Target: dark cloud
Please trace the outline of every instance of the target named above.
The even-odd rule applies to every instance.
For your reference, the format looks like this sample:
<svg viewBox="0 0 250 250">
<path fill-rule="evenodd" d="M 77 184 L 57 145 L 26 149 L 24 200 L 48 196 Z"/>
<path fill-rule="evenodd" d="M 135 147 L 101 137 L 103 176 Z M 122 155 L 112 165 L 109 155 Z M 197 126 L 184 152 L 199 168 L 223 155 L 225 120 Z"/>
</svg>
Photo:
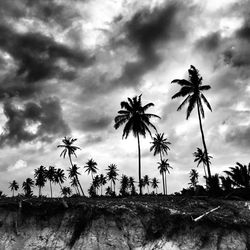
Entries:
<svg viewBox="0 0 250 250">
<path fill-rule="evenodd" d="M 186 17 L 187 13 L 192 12 L 192 7 L 188 6 L 184 6 L 179 2 L 171 2 L 164 6 L 161 6 L 152 10 L 146 9 L 141 10 L 134 15 L 126 24 L 126 29 L 127 40 L 129 44 L 137 48 L 139 58 L 135 61 L 126 63 L 123 70 L 122 75 L 118 80 L 120 82 L 133 85 L 138 83 L 138 81 L 142 75 L 155 68 L 163 61 L 163 59 L 158 51 L 159 47 L 164 44 L 165 45 L 172 41 L 176 41 L 182 39 L 186 36 L 186 30 L 185 30 L 187 23 Z"/>
<path fill-rule="evenodd" d="M 209 52 L 214 52 L 214 50 L 218 49 L 221 41 L 221 37 L 219 32 L 215 32 L 208 34 L 208 35 L 201 38 L 196 42 L 195 47 L 204 51 Z"/>
<path fill-rule="evenodd" d="M 30 33 L 20 34 L 16 32 L 8 27 L 1 25 L 0 30 L 1 35 L 0 40 L 0 48 L 10 54 L 14 59 L 18 65 L 17 76 L 23 76 L 29 82 L 33 82 L 57 76 L 58 77 L 65 77 L 65 73 L 72 72 L 72 70 L 68 70 L 66 65 L 60 66 L 59 60 L 64 60 L 64 62 L 70 66 L 77 67 L 77 66 L 86 67 L 93 63 L 93 58 L 89 57 L 85 52 L 71 49 L 65 45 L 58 43 L 51 38 L 39 33 Z"/>
<path fill-rule="evenodd" d="M 98 131 L 103 130 L 109 126 L 113 119 L 114 118 L 112 118 L 108 116 L 103 116 L 100 114 L 91 113 L 91 111 L 90 110 L 89 115 L 86 111 L 86 115 L 87 113 L 88 115 L 88 117 L 86 116 L 79 125 L 80 129 L 84 131 Z"/>
<path fill-rule="evenodd" d="M 84 143 L 86 146 L 96 144 L 104 141 L 104 138 L 102 136 L 96 135 L 92 135 L 90 134 L 86 136 Z"/>
<path fill-rule="evenodd" d="M 245 39 L 249 41 L 250 41 L 250 22 L 248 23 L 246 22 L 241 28 L 236 31 L 236 36 L 241 39 Z"/>
<path fill-rule="evenodd" d="M 48 141 L 52 140 L 56 136 L 63 136 L 69 133 L 69 128 L 62 116 L 62 111 L 59 100 L 56 98 L 47 98 L 46 100 L 42 100 L 39 104 L 32 102 L 26 103 L 22 109 L 18 108 L 9 101 L 4 102 L 4 113 L 7 119 L 4 128 L 4 133 L 0 137 L 0 144 L 1 146 L 5 145 L 18 146 L 20 143 L 32 141 L 36 139 L 43 141 Z M 33 124 L 37 126 L 36 130 L 32 131 L 31 132 L 30 128 Z"/>
<path fill-rule="evenodd" d="M 227 143 L 231 143 L 237 146 L 237 147 L 244 148 L 249 148 L 250 146 L 250 127 L 249 125 L 247 126 L 235 126 L 230 128 L 226 135 L 225 139 Z"/>
</svg>

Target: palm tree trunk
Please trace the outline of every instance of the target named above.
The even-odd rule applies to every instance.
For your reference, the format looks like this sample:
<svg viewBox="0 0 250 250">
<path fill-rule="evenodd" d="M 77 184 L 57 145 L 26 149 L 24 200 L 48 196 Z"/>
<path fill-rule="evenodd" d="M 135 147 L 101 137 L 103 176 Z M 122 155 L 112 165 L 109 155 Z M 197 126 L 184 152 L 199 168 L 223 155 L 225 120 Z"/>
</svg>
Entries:
<svg viewBox="0 0 250 250">
<path fill-rule="evenodd" d="M 14 197 L 14 188 L 13 191 L 12 189 L 13 193 L 12 197 Z"/>
<path fill-rule="evenodd" d="M 79 181 L 78 177 L 76 177 L 77 182 L 81 190 L 83 196 L 85 196 L 84 192 L 83 191 L 82 187 Z"/>
<path fill-rule="evenodd" d="M 139 191 L 141 196 L 142 194 L 141 179 L 141 157 L 140 146 L 140 142 L 139 135 L 137 132 L 138 147 L 138 164 L 139 178 Z"/>
<path fill-rule="evenodd" d="M 165 187 L 164 176 L 164 172 L 162 172 L 162 176 L 163 186 L 163 193 L 165 196 Z"/>
<path fill-rule="evenodd" d="M 111 190 L 112 193 L 112 179 L 111 182 L 111 186 L 110 184 Z"/>
<path fill-rule="evenodd" d="M 52 199 L 52 187 L 51 182 L 50 180 L 50 185 L 51 197 Z"/>
<path fill-rule="evenodd" d="M 165 176 L 165 193 L 167 196 L 167 184 L 166 171 L 164 172 Z"/>
<path fill-rule="evenodd" d="M 210 180 L 211 176 L 211 172 L 210 170 L 209 161 L 207 149 L 205 141 L 204 133 L 203 131 L 201 119 L 200 110 L 199 105 L 197 100 L 197 108 L 199 120 L 200 129 L 202 137 L 202 139 L 204 150 L 205 156 L 206 154 L 207 166 L 208 177 Z"/>
<path fill-rule="evenodd" d="M 41 197 L 41 186 L 39 186 L 39 197 Z"/>
</svg>

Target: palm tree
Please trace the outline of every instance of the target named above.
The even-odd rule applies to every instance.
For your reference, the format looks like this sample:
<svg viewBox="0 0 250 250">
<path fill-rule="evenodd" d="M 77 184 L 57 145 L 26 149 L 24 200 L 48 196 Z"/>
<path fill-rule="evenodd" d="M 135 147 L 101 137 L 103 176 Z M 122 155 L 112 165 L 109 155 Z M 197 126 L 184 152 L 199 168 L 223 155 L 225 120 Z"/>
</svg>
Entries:
<svg viewBox="0 0 250 250">
<path fill-rule="evenodd" d="M 115 182 L 117 179 L 118 174 L 119 176 L 117 166 L 114 164 L 110 164 L 106 170 L 107 172 L 107 178 L 110 182 L 111 184 L 110 189 L 111 187 L 111 191 L 113 191 L 114 188 L 114 193 L 115 191 Z M 113 189 L 112 188 L 112 183 L 114 187 Z"/>
<path fill-rule="evenodd" d="M 155 176 L 152 180 L 151 184 L 152 188 L 156 190 L 156 194 L 157 194 L 157 190 L 159 182 L 159 181 Z"/>
<path fill-rule="evenodd" d="M 54 178 L 55 183 L 59 184 L 61 191 L 62 189 L 62 185 L 60 184 L 63 184 L 66 179 L 65 174 L 63 169 L 59 168 L 55 170 L 57 171 L 56 172 Z"/>
<path fill-rule="evenodd" d="M 114 118 L 115 123 L 114 128 L 117 129 L 121 126 L 125 124 L 122 137 L 126 139 L 131 131 L 137 139 L 138 145 L 138 169 L 139 183 L 141 179 L 141 160 L 140 143 L 140 139 L 139 135 L 146 137 L 147 131 L 151 137 L 151 133 L 148 127 L 151 127 L 156 130 L 155 126 L 150 122 L 150 118 L 154 117 L 161 118 L 154 114 L 146 113 L 145 114 L 146 110 L 154 105 L 153 103 L 149 103 L 142 107 L 141 99 L 141 95 L 132 98 L 128 98 L 128 102 L 126 101 L 121 102 L 121 110 L 118 111 L 118 115 Z M 140 195 L 142 195 L 142 188 L 140 185 Z"/>
<path fill-rule="evenodd" d="M 83 190 L 79 181 L 78 175 L 80 175 L 79 171 L 78 173 L 79 166 L 78 168 L 76 164 L 75 164 L 70 168 L 68 170 L 69 174 L 69 178 L 71 179 L 75 179 L 76 183 L 77 183 L 77 187 L 80 187 L 83 197 L 84 195 L 84 194 Z"/>
<path fill-rule="evenodd" d="M 27 178 L 26 181 L 24 181 L 22 185 L 22 190 L 23 188 L 26 197 L 28 197 L 32 196 L 32 192 L 31 188 L 34 187 L 34 182 L 31 178 Z"/>
<path fill-rule="evenodd" d="M 154 157 L 156 154 L 160 154 L 160 161 L 165 153 L 166 155 L 168 154 L 168 150 L 170 150 L 170 149 L 168 145 L 172 144 L 166 139 L 168 138 L 164 138 L 164 133 L 161 134 L 157 133 L 156 132 L 155 137 L 151 138 L 153 139 L 153 142 L 150 143 L 153 144 L 150 148 L 150 151 L 154 151 Z"/>
<path fill-rule="evenodd" d="M 243 188 L 250 188 L 250 162 L 248 165 L 244 165 L 238 162 L 236 162 L 236 166 L 234 167 L 230 167 L 231 171 L 224 171 L 230 178 L 234 186 L 240 187 Z"/>
<path fill-rule="evenodd" d="M 206 179 L 207 177 L 207 175 L 205 166 L 207 163 L 206 155 L 205 154 L 202 150 L 203 149 L 201 149 L 197 147 L 197 151 L 193 153 L 194 158 L 195 156 L 194 162 L 197 162 L 197 168 L 202 162 L 203 166 Z M 213 158 L 213 157 L 208 154 L 207 153 L 208 157 L 209 164 L 211 164 L 211 163 L 210 159 Z"/>
<path fill-rule="evenodd" d="M 106 178 L 103 174 L 100 174 L 99 178 L 101 189 L 101 196 L 102 194 L 102 187 L 107 183 Z"/>
<path fill-rule="evenodd" d="M 202 85 L 202 78 L 199 73 L 199 72 L 195 67 L 191 65 L 189 71 L 188 69 L 189 75 L 189 81 L 184 79 L 176 79 L 172 81 L 172 83 L 176 83 L 180 85 L 181 87 L 180 91 L 176 93 L 176 94 L 172 96 L 172 99 L 179 97 L 185 97 L 184 101 L 181 104 L 178 108 L 177 111 L 181 110 L 182 107 L 187 103 L 188 103 L 187 114 L 186 119 L 188 119 L 191 113 L 195 106 L 196 105 L 197 107 L 199 122 L 202 139 L 204 150 L 204 152 L 206 156 L 207 162 L 206 167 L 207 165 L 208 178 L 211 178 L 211 173 L 209 164 L 207 147 L 206 146 L 204 133 L 203 131 L 201 117 L 204 118 L 205 116 L 202 102 L 204 102 L 211 112 L 213 110 L 212 109 L 209 103 L 206 98 L 201 91 L 205 91 L 210 89 L 211 87 L 208 85 Z"/>
<path fill-rule="evenodd" d="M 98 195 L 98 190 L 101 185 L 100 180 L 100 179 L 99 175 L 96 175 L 93 180 L 92 184 L 94 188 L 96 194 Z"/>
<path fill-rule="evenodd" d="M 8 184 L 10 184 L 10 186 L 9 187 L 13 193 L 12 197 L 14 197 L 14 191 L 17 191 L 19 188 L 19 184 L 14 180 Z"/>
<path fill-rule="evenodd" d="M 164 194 L 167 194 L 167 184 L 166 173 L 167 171 L 170 175 L 170 173 L 169 169 L 171 168 L 171 169 L 173 168 L 169 165 L 168 160 L 169 159 L 162 159 L 159 163 L 158 161 L 158 166 L 159 164 L 158 168 L 160 172 L 161 175 L 162 173 L 163 185 L 163 190 Z"/>
<path fill-rule="evenodd" d="M 34 177 L 35 179 L 35 185 L 39 187 L 39 198 L 41 195 L 41 188 L 44 187 L 47 180 L 46 177 L 46 169 L 45 167 L 41 165 L 38 169 L 35 169 Z"/>
<path fill-rule="evenodd" d="M 75 177 L 72 177 L 70 182 L 71 186 L 75 188 L 76 194 L 80 195 L 80 191 L 79 190 L 77 181 Z"/>
<path fill-rule="evenodd" d="M 143 182 L 144 186 L 147 186 L 147 189 L 149 195 L 149 190 L 150 180 L 148 175 L 145 175 L 143 178 Z"/>
<path fill-rule="evenodd" d="M 49 166 L 49 168 L 46 172 L 46 177 L 49 181 L 50 185 L 51 199 L 52 197 L 52 182 L 56 182 L 55 181 L 56 170 L 55 167 L 51 166 Z"/>
<path fill-rule="evenodd" d="M 123 197 L 124 196 L 128 195 L 129 181 L 129 180 L 128 176 L 124 175 L 122 175 L 120 183 L 120 193 Z"/>
<path fill-rule="evenodd" d="M 97 163 L 92 159 L 91 159 L 87 161 L 85 166 L 83 167 L 86 168 L 85 173 L 86 171 L 89 175 L 91 173 L 92 178 L 92 182 L 94 178 L 93 175 L 94 174 L 96 174 L 98 169 L 97 167 Z"/>
<path fill-rule="evenodd" d="M 62 187 L 61 192 L 61 194 L 65 197 L 70 196 L 72 192 L 71 188 L 69 187 Z"/>
<path fill-rule="evenodd" d="M 189 183 L 191 187 L 196 188 L 198 181 L 198 176 L 199 176 L 197 171 L 195 169 L 191 169 L 189 177 L 190 179 L 190 183 Z"/>
<path fill-rule="evenodd" d="M 63 148 L 64 148 L 60 155 L 61 157 L 62 155 L 64 159 L 67 153 L 69 158 L 69 159 L 72 169 L 75 168 L 73 166 L 71 155 L 74 155 L 76 158 L 77 156 L 75 152 L 76 150 L 80 149 L 79 147 L 72 145 L 77 139 L 76 139 L 69 137 L 63 137 L 65 138 L 61 141 L 65 144 L 59 145 L 56 147 Z M 83 197 L 84 195 L 84 193 L 79 181 L 79 180 L 77 177 L 77 181 L 81 190 Z"/>
<path fill-rule="evenodd" d="M 136 194 L 135 185 L 134 186 L 135 182 L 135 181 L 133 177 L 129 177 L 128 183 L 129 181 L 128 185 L 130 189 L 131 195 L 135 195 Z"/>
</svg>

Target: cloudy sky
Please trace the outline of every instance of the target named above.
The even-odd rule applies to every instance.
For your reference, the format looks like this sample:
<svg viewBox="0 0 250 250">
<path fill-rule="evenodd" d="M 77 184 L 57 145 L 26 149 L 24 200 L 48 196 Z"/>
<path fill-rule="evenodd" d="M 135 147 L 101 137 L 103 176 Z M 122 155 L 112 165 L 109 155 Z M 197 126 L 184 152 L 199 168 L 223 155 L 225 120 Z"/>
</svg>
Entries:
<svg viewBox="0 0 250 250">
<path fill-rule="evenodd" d="M 66 169 L 70 166 L 68 160 L 59 157 L 60 151 L 57 146 L 65 135 L 78 138 L 76 145 L 82 148 L 74 162 L 80 166 L 82 175 L 80 179 L 86 192 L 91 178 L 84 173 L 83 167 L 88 159 L 94 158 L 102 174 L 110 163 L 116 163 L 121 174 L 137 177 L 137 147 L 136 140 L 132 135 L 126 140 L 122 140 L 122 129 L 115 130 L 113 121 L 120 107 L 120 102 L 141 93 L 143 103 L 153 102 L 155 106 L 149 110 L 160 116 L 162 120 L 152 120 L 160 132 L 164 132 L 172 144 L 168 158 L 173 169 L 169 178 L 169 192 L 174 192 L 188 186 L 188 174 L 191 168 L 196 168 L 192 154 L 198 147 L 202 146 L 196 110 L 189 119 L 185 121 L 185 109 L 179 112 L 175 111 L 182 100 L 172 100 L 171 97 L 180 88 L 170 83 L 174 78 L 187 78 L 187 71 L 191 64 L 198 68 L 205 84 L 209 84 L 212 88 L 206 94 L 214 112 L 206 111 L 204 129 L 209 153 L 213 156 L 211 169 L 213 173 L 221 173 L 237 161 L 245 164 L 249 162 L 250 132 L 250 69 L 250 2 L 246 0 L 217 0 L 169 1 L 154 0 L 148 1 L 124 0 L 22 0 L 0 0 L 0 7 L 0 141 L 0 189 L 9 195 L 8 182 L 15 179 L 21 184 L 27 176 L 33 178 L 34 169 L 41 165 L 58 167 Z M 142 174 L 160 178 L 157 168 L 158 159 L 149 152 L 150 138 L 142 139 Z M 198 168 L 201 178 L 204 170 Z"/>
</svg>

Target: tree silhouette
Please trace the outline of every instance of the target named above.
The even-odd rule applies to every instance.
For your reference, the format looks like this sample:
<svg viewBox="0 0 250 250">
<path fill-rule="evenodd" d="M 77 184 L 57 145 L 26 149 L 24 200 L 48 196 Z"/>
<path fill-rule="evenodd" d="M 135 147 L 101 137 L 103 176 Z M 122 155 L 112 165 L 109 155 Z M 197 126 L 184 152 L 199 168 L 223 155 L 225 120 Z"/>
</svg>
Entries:
<svg viewBox="0 0 250 250">
<path fill-rule="evenodd" d="M 56 182 L 55 181 L 56 170 L 55 167 L 51 166 L 49 166 L 49 168 L 46 172 L 46 177 L 49 181 L 50 185 L 51 199 L 53 195 L 52 194 L 52 182 Z"/>
<path fill-rule="evenodd" d="M 54 179 L 55 183 L 59 184 L 61 191 L 62 189 L 62 185 L 66 179 L 65 174 L 63 169 L 59 168 L 57 169 L 56 170 Z"/>
<path fill-rule="evenodd" d="M 69 178 L 71 179 L 75 179 L 76 183 L 77 183 L 77 187 L 80 187 L 83 197 L 84 195 L 84 194 L 83 190 L 79 181 L 78 175 L 80 175 L 79 171 L 78 173 L 79 166 L 78 168 L 76 164 L 75 164 L 70 168 L 68 170 L 69 174 Z"/>
<path fill-rule="evenodd" d="M 107 178 L 109 182 L 110 180 L 111 187 L 110 185 L 111 191 L 115 192 L 115 182 L 117 179 L 118 174 L 119 176 L 117 166 L 114 164 L 110 164 L 106 170 L 107 172 Z M 113 185 L 114 188 L 112 190 L 112 183 Z"/>
<path fill-rule="evenodd" d="M 26 181 L 24 181 L 22 185 L 22 190 L 23 188 L 26 197 L 31 197 L 33 193 L 31 189 L 32 188 L 34 187 L 34 182 L 31 178 L 27 178 Z"/>
<path fill-rule="evenodd" d="M 159 182 L 159 181 L 155 176 L 152 180 L 151 184 L 152 188 L 156 190 L 156 194 L 157 194 L 157 190 Z"/>
<path fill-rule="evenodd" d="M 148 194 L 149 194 L 149 190 L 150 180 L 148 175 L 145 175 L 143 178 L 143 184 L 146 188 L 147 187 Z"/>
<path fill-rule="evenodd" d="M 89 176 L 90 172 L 92 177 L 92 182 L 94 178 L 93 175 L 94 174 L 96 174 L 98 169 L 97 167 L 97 163 L 92 159 L 91 159 L 87 161 L 85 166 L 83 167 L 87 169 L 84 171 L 88 173 Z"/>
<path fill-rule="evenodd" d="M 196 187 L 198 183 L 198 176 L 199 176 L 197 171 L 195 169 L 191 169 L 189 177 L 190 179 L 190 183 L 189 183 L 191 187 L 196 188 Z"/>
<path fill-rule="evenodd" d="M 35 171 L 34 175 L 35 181 L 35 185 L 39 187 L 39 198 L 41 195 L 41 188 L 44 187 L 47 180 L 46 177 L 46 169 L 45 167 L 41 165 L 40 167 L 34 170 Z"/>
<path fill-rule="evenodd" d="M 14 197 L 14 192 L 18 190 L 19 188 L 19 187 L 18 183 L 14 180 L 13 181 L 8 184 L 10 184 L 9 188 L 11 189 L 12 193 L 12 197 Z"/>
<path fill-rule="evenodd" d="M 231 171 L 224 171 L 228 176 L 231 180 L 234 186 L 240 187 L 243 188 L 249 188 L 250 186 L 250 162 L 248 165 L 244 165 L 238 162 L 236 162 L 236 166 L 234 167 L 230 167 Z"/>
<path fill-rule="evenodd" d="M 100 174 L 99 178 L 101 190 L 101 196 L 102 194 L 102 187 L 107 183 L 106 178 L 103 174 Z"/>
<path fill-rule="evenodd" d="M 130 193 L 128 193 L 129 184 L 129 180 L 128 176 L 124 175 L 122 175 L 120 183 L 120 193 L 122 196 L 126 196 Z"/>
<path fill-rule="evenodd" d="M 139 135 L 146 137 L 147 131 L 151 137 L 151 133 L 148 127 L 151 127 L 156 130 L 155 126 L 150 122 L 150 118 L 154 117 L 161 118 L 155 114 L 145 113 L 147 109 L 155 105 L 153 103 L 149 103 L 142 107 L 141 99 L 141 95 L 132 98 L 128 98 L 128 101 L 121 102 L 121 110 L 118 111 L 119 116 L 118 114 L 115 118 L 115 123 L 114 128 L 117 129 L 121 126 L 124 125 L 123 133 L 122 138 L 126 139 L 131 131 L 137 139 L 138 145 L 138 169 L 139 183 L 141 179 L 141 160 L 140 143 L 140 139 Z M 140 195 L 142 195 L 142 188 L 140 184 Z"/>
<path fill-rule="evenodd" d="M 205 138 L 202 125 L 201 117 L 204 119 L 205 115 L 202 102 L 204 102 L 211 112 L 213 110 L 212 109 L 209 103 L 206 98 L 203 94 L 202 92 L 210 89 L 211 87 L 208 85 L 202 85 L 202 78 L 199 73 L 197 69 L 193 66 L 191 65 L 189 71 L 188 69 L 189 75 L 189 80 L 181 79 L 176 79 L 172 81 L 172 83 L 176 83 L 180 85 L 181 87 L 180 91 L 176 93 L 176 94 L 172 96 L 172 99 L 179 97 L 185 97 L 184 101 L 181 104 L 178 108 L 177 111 L 181 110 L 184 105 L 188 103 L 187 114 L 186 119 L 188 119 L 191 113 L 195 106 L 197 106 L 198 115 L 200 128 L 205 155 L 206 155 L 207 162 L 206 167 L 207 165 L 208 178 L 211 178 L 211 174 L 209 162 L 208 153 L 205 141 Z"/>
<path fill-rule="evenodd" d="M 61 157 L 62 155 L 64 159 L 67 153 L 71 166 L 72 169 L 74 169 L 74 165 L 73 165 L 71 156 L 74 155 L 76 158 L 77 156 L 75 152 L 76 150 L 81 149 L 78 147 L 73 145 L 73 143 L 78 139 L 76 139 L 69 137 L 64 137 L 63 141 L 62 139 L 63 144 L 56 146 L 59 148 L 63 148 L 63 150 L 60 155 Z M 76 179 L 81 190 L 83 197 L 84 195 L 84 194 L 83 190 L 81 186 L 78 178 L 76 178 Z"/>
<path fill-rule="evenodd" d="M 158 168 L 160 172 L 161 175 L 162 173 L 163 184 L 163 188 L 164 194 L 167 194 L 167 184 L 166 173 L 167 171 L 170 175 L 170 173 L 169 169 L 171 168 L 171 169 L 173 168 L 169 165 L 168 160 L 169 159 L 162 159 L 159 163 L 158 161 L 158 166 L 159 164 Z"/>
<path fill-rule="evenodd" d="M 135 181 L 133 177 L 129 177 L 128 183 L 129 181 L 128 186 L 130 189 L 130 191 L 131 195 L 135 195 L 136 194 L 135 185 Z"/>
<path fill-rule="evenodd" d="M 65 197 L 67 197 L 71 195 L 72 191 L 70 187 L 62 187 L 61 190 L 61 194 Z"/>
<path fill-rule="evenodd" d="M 80 195 L 80 191 L 79 190 L 77 181 L 75 177 L 69 177 L 71 179 L 70 183 L 73 188 L 74 186 L 77 195 Z M 71 174 L 69 175 L 71 176 Z"/>
<path fill-rule="evenodd" d="M 96 175 L 93 180 L 92 184 L 95 190 L 95 193 L 98 194 L 98 190 L 101 185 L 100 180 L 100 179 L 99 175 Z"/>
</svg>

